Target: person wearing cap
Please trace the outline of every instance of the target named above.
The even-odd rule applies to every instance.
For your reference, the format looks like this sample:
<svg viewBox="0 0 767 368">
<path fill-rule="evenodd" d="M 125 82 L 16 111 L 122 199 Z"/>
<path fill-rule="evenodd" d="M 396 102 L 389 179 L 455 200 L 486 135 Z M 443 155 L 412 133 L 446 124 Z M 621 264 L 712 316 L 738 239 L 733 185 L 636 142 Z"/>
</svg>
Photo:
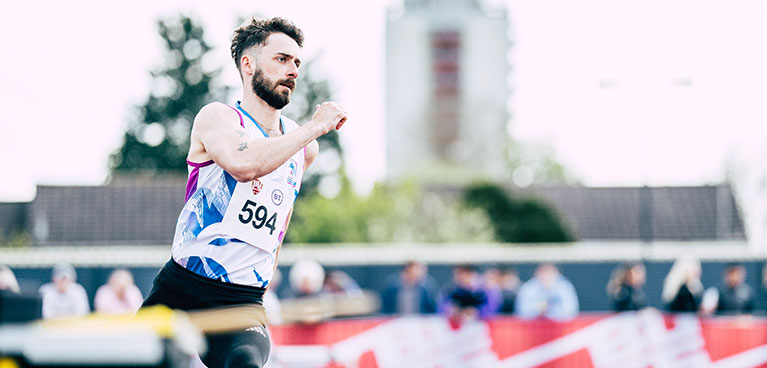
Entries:
<svg viewBox="0 0 767 368">
<path fill-rule="evenodd" d="M 66 264 L 58 264 L 53 268 L 52 275 L 52 282 L 42 285 L 39 290 L 42 297 L 42 315 L 44 319 L 81 316 L 90 313 L 90 308 L 86 292 L 82 285 L 76 283 L 76 272 L 73 266 Z"/>
</svg>

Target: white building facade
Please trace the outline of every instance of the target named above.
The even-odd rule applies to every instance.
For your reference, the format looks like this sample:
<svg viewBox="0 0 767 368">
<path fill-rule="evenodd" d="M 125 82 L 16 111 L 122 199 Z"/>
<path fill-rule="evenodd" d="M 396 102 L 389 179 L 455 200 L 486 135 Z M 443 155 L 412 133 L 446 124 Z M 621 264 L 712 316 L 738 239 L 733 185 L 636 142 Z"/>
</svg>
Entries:
<svg viewBox="0 0 767 368">
<path fill-rule="evenodd" d="M 508 38 L 508 23 L 505 9 L 487 9 L 477 0 L 406 0 L 403 6 L 389 11 L 386 35 L 386 166 L 388 179 L 399 179 L 413 177 L 429 180 L 452 180 L 457 173 L 464 177 L 496 177 L 505 171 L 508 112 L 508 53 L 510 42 Z"/>
</svg>

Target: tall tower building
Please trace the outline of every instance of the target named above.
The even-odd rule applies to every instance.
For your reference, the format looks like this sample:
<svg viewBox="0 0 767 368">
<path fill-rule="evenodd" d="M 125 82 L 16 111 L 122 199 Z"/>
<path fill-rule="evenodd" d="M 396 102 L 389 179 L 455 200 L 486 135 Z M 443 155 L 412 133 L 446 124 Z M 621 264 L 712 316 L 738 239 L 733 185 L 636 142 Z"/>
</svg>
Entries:
<svg viewBox="0 0 767 368">
<path fill-rule="evenodd" d="M 504 170 L 508 119 L 507 100 L 508 95 L 507 76 L 509 68 L 507 58 L 509 45 L 506 9 L 486 9 L 479 0 L 405 0 L 403 5 L 389 10 L 386 35 L 386 157 L 387 179 L 415 177 L 431 180 L 453 180 L 458 173 L 466 177 L 494 177 Z"/>
</svg>

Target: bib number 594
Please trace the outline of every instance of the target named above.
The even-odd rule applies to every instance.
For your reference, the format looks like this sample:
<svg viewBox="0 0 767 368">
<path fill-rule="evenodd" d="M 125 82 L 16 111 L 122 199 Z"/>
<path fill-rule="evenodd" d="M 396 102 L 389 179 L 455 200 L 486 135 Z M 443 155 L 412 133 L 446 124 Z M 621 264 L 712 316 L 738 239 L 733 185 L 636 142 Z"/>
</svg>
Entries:
<svg viewBox="0 0 767 368">
<path fill-rule="evenodd" d="M 270 229 L 269 234 L 272 235 L 276 226 L 276 212 L 269 216 L 267 207 L 258 204 L 250 200 L 247 199 L 239 215 L 240 222 L 244 224 L 251 223 L 255 229 L 260 229 L 263 227 Z"/>
</svg>

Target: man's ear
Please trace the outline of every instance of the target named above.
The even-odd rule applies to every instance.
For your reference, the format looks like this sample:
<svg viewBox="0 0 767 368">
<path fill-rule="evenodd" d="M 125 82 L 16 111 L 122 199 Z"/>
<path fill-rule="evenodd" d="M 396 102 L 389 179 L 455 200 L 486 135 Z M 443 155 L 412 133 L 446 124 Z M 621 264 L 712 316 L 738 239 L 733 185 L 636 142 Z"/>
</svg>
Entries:
<svg viewBox="0 0 767 368">
<path fill-rule="evenodd" d="M 255 70 L 255 61 L 254 56 L 247 54 L 243 54 L 240 60 L 240 64 L 242 72 L 246 75 L 250 75 L 254 74 Z"/>
</svg>

